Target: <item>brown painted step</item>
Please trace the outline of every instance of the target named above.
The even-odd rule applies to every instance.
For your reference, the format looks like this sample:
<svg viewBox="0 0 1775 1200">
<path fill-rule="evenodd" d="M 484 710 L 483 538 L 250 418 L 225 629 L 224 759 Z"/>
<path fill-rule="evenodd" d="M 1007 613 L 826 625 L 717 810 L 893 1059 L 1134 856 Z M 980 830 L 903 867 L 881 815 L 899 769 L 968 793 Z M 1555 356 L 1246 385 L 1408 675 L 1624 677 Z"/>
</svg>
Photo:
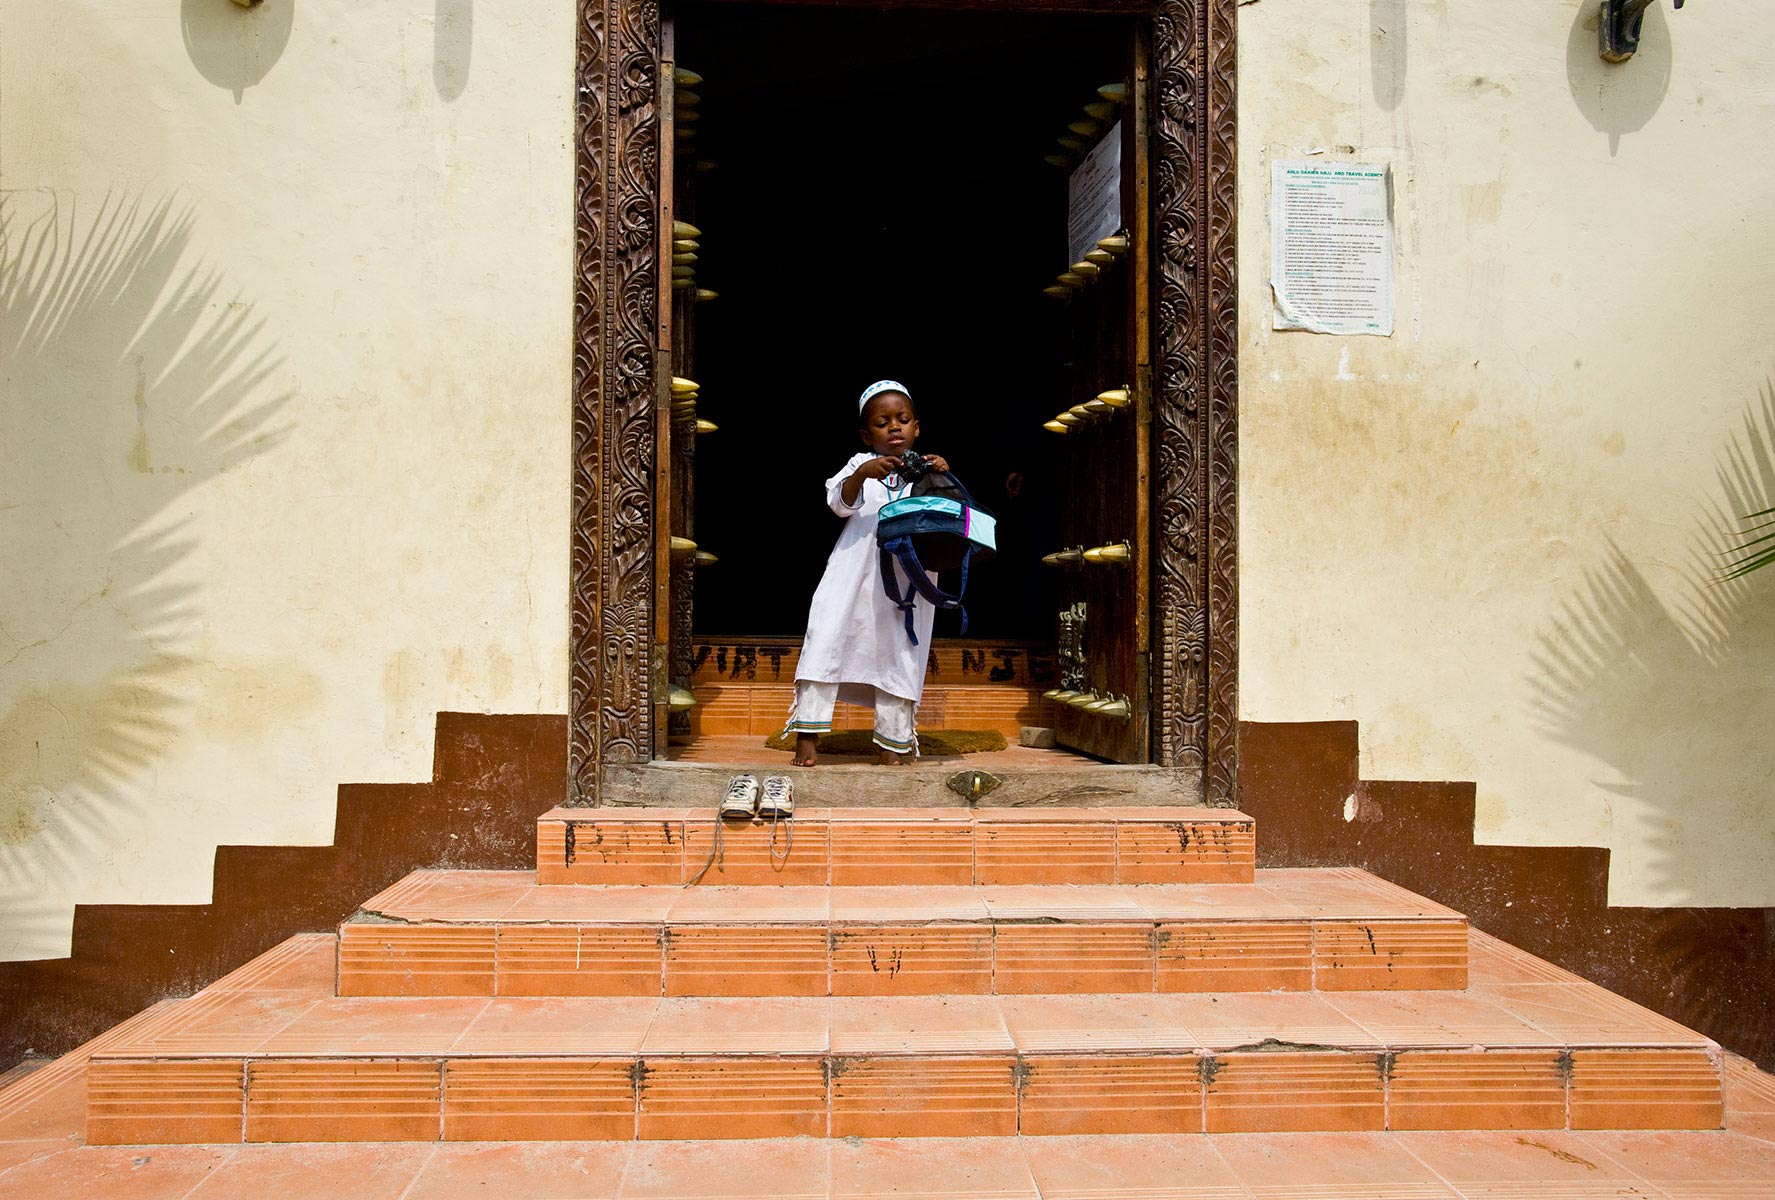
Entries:
<svg viewBox="0 0 1775 1200">
<path fill-rule="evenodd" d="M 806 886 L 1222 883 L 1250 884 L 1255 871 L 1255 822 L 1230 809 L 1108 807 L 1085 809 L 807 809 L 797 812 L 791 844 L 787 829 L 761 821 L 722 823 L 722 860 L 702 877 L 705 884 Z M 694 877 L 711 855 L 718 821 L 711 808 L 557 808 L 538 818 L 537 881 L 543 884 L 681 884 Z"/>
<path fill-rule="evenodd" d="M 1723 1114 L 1722 1055 L 1711 1041 L 1582 981 L 1516 982 L 1548 976 L 1521 954 L 1493 943 L 1475 958 L 1475 985 L 1466 993 L 1389 993 L 783 998 L 333 998 L 286 963 L 262 986 L 213 989 L 155 1011 L 94 1049 L 88 1069 L 89 1144 L 268 1141 L 605 1140 L 794 1136 L 839 1137 L 1492 1129 L 1718 1128 Z M 328 955 L 318 938 L 302 954 Z"/>
<path fill-rule="evenodd" d="M 1359 870 L 1260 870 L 1253 885 L 786 887 L 727 887 L 538 885 L 532 872 L 419 871 L 376 897 L 340 929 L 338 988 L 341 995 L 793 996 L 1460 989 L 1467 986 L 1467 924 L 1463 916 Z"/>
</svg>

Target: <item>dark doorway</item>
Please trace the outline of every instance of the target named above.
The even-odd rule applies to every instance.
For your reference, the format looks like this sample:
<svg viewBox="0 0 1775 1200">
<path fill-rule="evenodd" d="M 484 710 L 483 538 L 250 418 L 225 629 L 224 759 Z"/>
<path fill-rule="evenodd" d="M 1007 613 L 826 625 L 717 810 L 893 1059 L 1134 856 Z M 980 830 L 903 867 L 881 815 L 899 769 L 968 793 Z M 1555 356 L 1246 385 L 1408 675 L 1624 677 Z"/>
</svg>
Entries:
<svg viewBox="0 0 1775 1200">
<path fill-rule="evenodd" d="M 720 427 L 696 445 L 696 541 L 722 560 L 695 575 L 696 636 L 798 636 L 839 522 L 821 507 L 821 484 L 856 451 L 855 396 L 871 380 L 893 376 L 909 385 L 923 425 L 921 448 L 945 454 L 979 501 L 1001 518 L 1001 557 L 969 581 L 969 637 L 1053 643 L 1057 605 L 1054 574 L 1039 558 L 1058 548 L 1061 443 L 1041 425 L 1074 401 L 1062 307 L 1041 292 L 1066 265 L 1067 173 L 1043 161 L 1098 86 L 1126 74 L 1131 17 L 750 7 L 722 4 L 674 6 L 678 63 L 704 76 L 694 159 L 714 165 L 695 174 L 689 218 L 702 230 L 697 279 L 720 299 L 697 307 L 696 359 L 701 414 Z M 1133 480 L 1102 479 L 1087 487 L 1132 487 Z M 938 636 L 955 634 L 955 618 L 945 617 Z"/>
</svg>

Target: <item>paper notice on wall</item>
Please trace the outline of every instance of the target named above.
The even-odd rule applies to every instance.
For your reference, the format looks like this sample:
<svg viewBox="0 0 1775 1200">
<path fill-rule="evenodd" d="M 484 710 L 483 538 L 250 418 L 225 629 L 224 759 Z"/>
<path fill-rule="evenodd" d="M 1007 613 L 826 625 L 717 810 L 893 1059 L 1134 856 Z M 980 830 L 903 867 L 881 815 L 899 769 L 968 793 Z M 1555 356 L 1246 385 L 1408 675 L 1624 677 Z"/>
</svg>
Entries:
<svg viewBox="0 0 1775 1200">
<path fill-rule="evenodd" d="M 1271 282 L 1274 300 L 1273 327 L 1322 333 L 1392 335 L 1395 318 L 1394 245 L 1387 166 L 1336 162 L 1315 163 L 1273 162 Z"/>
<path fill-rule="evenodd" d="M 1074 169 L 1069 179 L 1068 248 L 1069 262 L 1079 262 L 1102 238 L 1115 234 L 1122 226 L 1122 127 L 1119 120 Z"/>
</svg>

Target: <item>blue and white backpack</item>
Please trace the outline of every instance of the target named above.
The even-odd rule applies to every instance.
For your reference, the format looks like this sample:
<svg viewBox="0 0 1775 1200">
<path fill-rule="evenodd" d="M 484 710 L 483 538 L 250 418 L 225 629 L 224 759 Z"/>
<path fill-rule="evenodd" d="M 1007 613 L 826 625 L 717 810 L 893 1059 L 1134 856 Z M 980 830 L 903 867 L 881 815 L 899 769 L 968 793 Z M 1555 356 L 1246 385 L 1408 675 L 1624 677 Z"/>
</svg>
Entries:
<svg viewBox="0 0 1775 1200">
<path fill-rule="evenodd" d="M 921 595 L 936 608 L 961 610 L 961 633 L 967 633 L 967 615 L 962 603 L 971 564 L 992 558 L 996 551 L 996 521 L 990 513 L 977 507 L 964 486 L 952 474 L 932 470 L 911 485 L 910 494 L 889 501 L 879 512 L 877 534 L 882 578 L 887 595 L 904 614 L 906 632 L 914 645 L 919 644 L 914 628 L 914 600 Z M 953 594 L 942 590 L 932 582 L 926 572 L 950 572 L 959 571 L 959 582 Z M 897 579 L 896 562 L 908 581 L 903 593 Z"/>
</svg>

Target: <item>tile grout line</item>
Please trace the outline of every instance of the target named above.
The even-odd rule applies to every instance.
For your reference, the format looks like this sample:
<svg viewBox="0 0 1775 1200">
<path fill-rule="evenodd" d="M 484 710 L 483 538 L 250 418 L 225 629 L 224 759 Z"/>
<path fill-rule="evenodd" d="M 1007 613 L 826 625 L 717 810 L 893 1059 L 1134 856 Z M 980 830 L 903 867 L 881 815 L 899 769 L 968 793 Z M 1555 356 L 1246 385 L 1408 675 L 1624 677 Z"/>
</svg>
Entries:
<svg viewBox="0 0 1775 1200">
<path fill-rule="evenodd" d="M 443 1143 L 440 1135 L 440 1141 L 432 1146 L 420 1164 L 416 1168 L 411 1178 L 394 1200 L 406 1200 L 442 1149 Z"/>
</svg>

